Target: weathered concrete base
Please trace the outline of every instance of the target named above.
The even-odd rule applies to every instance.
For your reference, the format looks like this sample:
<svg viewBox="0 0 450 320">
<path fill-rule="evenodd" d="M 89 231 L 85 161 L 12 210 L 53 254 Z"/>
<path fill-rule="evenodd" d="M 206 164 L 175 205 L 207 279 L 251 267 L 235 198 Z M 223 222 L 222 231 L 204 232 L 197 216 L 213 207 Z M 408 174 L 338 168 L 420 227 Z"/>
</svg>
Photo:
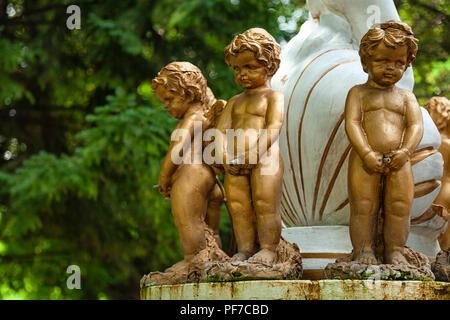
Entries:
<svg viewBox="0 0 450 320">
<path fill-rule="evenodd" d="M 145 286 L 141 288 L 140 295 L 142 300 L 281 300 L 403 300 L 450 300 L 450 283 L 429 281 L 394 281 L 372 280 L 321 280 L 317 281 L 305 280 L 258 280 L 256 281 L 220 282 L 202 283 L 194 283 L 178 285 Z"/>
</svg>

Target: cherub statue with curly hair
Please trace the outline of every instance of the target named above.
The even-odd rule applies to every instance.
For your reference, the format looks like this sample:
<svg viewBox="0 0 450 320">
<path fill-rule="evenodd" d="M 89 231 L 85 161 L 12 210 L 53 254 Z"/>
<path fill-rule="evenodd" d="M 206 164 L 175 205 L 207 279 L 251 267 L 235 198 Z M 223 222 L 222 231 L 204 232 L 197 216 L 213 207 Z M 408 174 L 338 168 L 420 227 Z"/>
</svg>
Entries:
<svg viewBox="0 0 450 320">
<path fill-rule="evenodd" d="M 178 124 L 172 135 L 170 146 L 161 166 L 158 187 L 161 194 L 170 198 L 172 211 L 179 234 L 184 253 L 184 260 L 165 271 L 174 271 L 181 270 L 186 267 L 194 256 L 206 247 L 204 222 L 213 230 L 216 241 L 220 247 L 219 226 L 223 194 L 217 182 L 216 175 L 212 168 L 203 162 L 201 150 L 194 150 L 194 134 L 201 134 L 211 126 L 211 120 L 208 114 L 213 113 L 225 105 L 225 101 L 216 99 L 208 86 L 205 78 L 199 68 L 188 62 L 173 62 L 162 68 L 152 82 L 152 89 L 163 104 L 169 115 L 179 120 Z M 184 158 L 180 164 L 173 160 L 178 157 Z M 195 132 L 195 123 L 199 124 L 200 132 Z M 181 133 L 178 137 L 174 139 L 174 133 Z M 198 161 L 191 159 L 199 155 Z M 188 161 L 184 161 L 186 157 L 191 157 Z"/>
<path fill-rule="evenodd" d="M 278 148 L 278 137 L 283 121 L 284 95 L 270 87 L 270 79 L 278 69 L 280 61 L 280 46 L 268 32 L 259 28 L 252 28 L 236 36 L 225 49 L 225 62 L 233 68 L 236 83 L 245 90 L 230 99 L 217 121 L 216 127 L 223 132 L 233 132 L 234 136 L 230 140 L 228 134 L 223 147 L 225 176 L 224 186 L 237 244 L 238 252 L 232 257 L 232 261 L 245 261 L 273 264 L 277 257 L 277 247 L 280 243 L 281 231 L 280 202 L 283 171 L 283 164 Z"/>
<path fill-rule="evenodd" d="M 395 85 L 402 77 L 407 68 L 415 58 L 417 50 L 417 40 L 409 26 L 399 21 L 390 21 L 374 25 L 362 38 L 359 51 L 363 70 L 368 73 L 368 79 L 366 83 L 354 86 L 347 95 L 345 114 L 346 133 L 353 147 L 349 157 L 348 186 L 351 213 L 350 220 L 350 235 L 353 247 L 353 260 L 366 265 L 377 264 L 381 261 L 388 264 L 408 264 L 404 254 L 404 249 L 409 233 L 411 208 L 414 197 L 414 182 L 410 158 L 424 135 L 421 111 L 414 94 Z M 377 245 L 377 239 L 385 246 Z M 380 218 L 384 223 L 377 223 Z"/>
</svg>

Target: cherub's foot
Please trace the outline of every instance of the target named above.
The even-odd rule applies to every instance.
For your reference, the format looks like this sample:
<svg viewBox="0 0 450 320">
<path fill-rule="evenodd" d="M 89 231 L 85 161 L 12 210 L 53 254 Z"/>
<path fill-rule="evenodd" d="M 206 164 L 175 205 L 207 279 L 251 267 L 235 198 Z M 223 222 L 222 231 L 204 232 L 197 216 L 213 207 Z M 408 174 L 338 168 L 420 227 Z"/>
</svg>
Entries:
<svg viewBox="0 0 450 320">
<path fill-rule="evenodd" d="M 188 268 L 189 264 L 189 262 L 185 260 L 181 260 L 165 270 L 164 272 L 174 272 L 172 273 L 180 272 L 185 269 Z"/>
<path fill-rule="evenodd" d="M 408 262 L 400 250 L 393 250 L 395 251 L 388 252 L 386 251 L 385 255 L 387 265 L 388 264 L 392 264 L 396 265 L 403 264 L 408 264 Z"/>
<path fill-rule="evenodd" d="M 266 249 L 262 249 L 247 260 L 250 262 L 256 262 L 270 265 L 275 263 L 277 257 L 277 253 L 273 251 Z"/>
<path fill-rule="evenodd" d="M 354 254 L 353 259 L 353 261 L 355 261 L 362 264 L 370 265 L 374 265 L 378 264 L 378 261 L 374 253 L 375 252 L 368 251 L 364 251 L 366 252 L 361 252 L 357 254 Z"/>
<path fill-rule="evenodd" d="M 251 255 L 251 253 L 245 252 L 238 252 L 231 257 L 230 261 L 233 262 L 240 261 L 244 261 L 248 259 Z"/>
</svg>

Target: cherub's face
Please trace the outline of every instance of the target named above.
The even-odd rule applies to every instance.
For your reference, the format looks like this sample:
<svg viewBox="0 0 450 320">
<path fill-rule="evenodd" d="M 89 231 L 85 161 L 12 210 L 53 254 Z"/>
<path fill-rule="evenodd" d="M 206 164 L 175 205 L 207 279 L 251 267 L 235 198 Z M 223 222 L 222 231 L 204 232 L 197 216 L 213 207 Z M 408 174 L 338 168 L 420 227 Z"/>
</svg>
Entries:
<svg viewBox="0 0 450 320">
<path fill-rule="evenodd" d="M 407 46 L 401 46 L 394 48 L 390 48 L 385 46 L 384 42 L 381 42 L 370 57 L 367 58 L 366 62 L 366 66 L 369 78 L 379 85 L 386 88 L 394 86 L 402 77 L 407 67 Z"/>
<path fill-rule="evenodd" d="M 229 60 L 230 64 L 234 71 L 235 76 L 235 80 L 237 84 L 245 89 L 250 89 L 257 88 L 265 84 L 269 77 L 265 66 L 256 59 L 254 53 L 248 50 L 246 50 L 235 56 L 231 56 Z"/>
<path fill-rule="evenodd" d="M 160 85 L 156 88 L 155 93 L 161 102 L 163 103 L 166 110 L 171 117 L 178 119 L 182 118 L 189 107 L 189 103 L 185 100 L 183 96 L 178 93 L 174 91 L 169 90 Z"/>
</svg>

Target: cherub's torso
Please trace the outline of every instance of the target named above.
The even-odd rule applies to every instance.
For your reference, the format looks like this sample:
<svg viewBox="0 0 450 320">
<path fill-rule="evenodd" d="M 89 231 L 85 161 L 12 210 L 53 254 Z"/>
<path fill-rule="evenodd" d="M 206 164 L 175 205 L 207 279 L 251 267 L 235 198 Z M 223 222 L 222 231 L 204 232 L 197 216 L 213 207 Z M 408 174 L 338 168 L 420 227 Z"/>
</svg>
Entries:
<svg viewBox="0 0 450 320">
<path fill-rule="evenodd" d="M 238 138 L 243 135 L 257 139 L 260 135 L 260 129 L 264 129 L 266 126 L 266 114 L 271 95 L 275 92 L 269 88 L 255 93 L 249 94 L 245 92 L 234 97 L 235 99 L 231 113 L 231 119 L 232 117 L 231 126 L 236 136 L 234 145 L 236 153 L 239 145 Z M 245 142 L 246 148 L 248 148 L 251 138 Z"/>
<path fill-rule="evenodd" d="M 232 129 L 244 129 L 242 130 L 251 129 L 255 129 L 257 130 L 265 128 L 266 113 L 268 104 L 268 97 L 273 90 L 266 90 L 255 94 L 249 94 L 243 93 L 237 96 L 235 100 L 233 105 L 232 116 Z"/>
<path fill-rule="evenodd" d="M 403 137 L 406 127 L 405 115 L 406 111 L 405 97 L 401 89 L 394 87 L 390 89 L 381 89 L 370 87 L 362 84 L 359 88 L 361 102 L 362 122 L 362 126 L 369 144 L 373 150 L 385 154 L 400 148 L 402 143 Z"/>
</svg>

